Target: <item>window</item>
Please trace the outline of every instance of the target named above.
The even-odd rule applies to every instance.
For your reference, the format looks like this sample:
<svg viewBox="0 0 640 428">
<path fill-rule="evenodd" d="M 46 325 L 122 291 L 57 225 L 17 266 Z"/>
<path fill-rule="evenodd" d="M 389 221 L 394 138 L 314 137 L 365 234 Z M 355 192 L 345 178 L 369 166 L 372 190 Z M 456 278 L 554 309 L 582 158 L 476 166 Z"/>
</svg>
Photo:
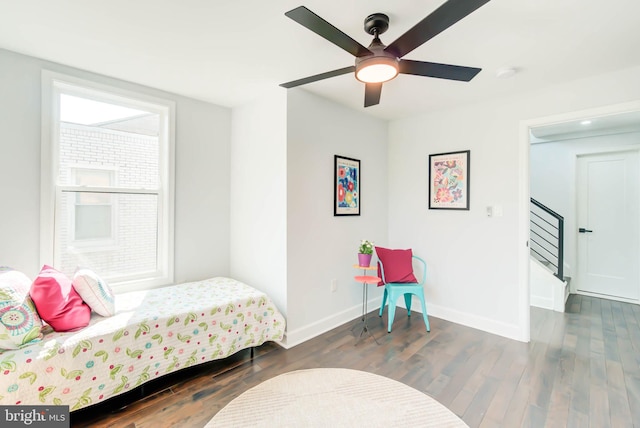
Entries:
<svg viewBox="0 0 640 428">
<path fill-rule="evenodd" d="M 92 268 L 118 291 L 158 286 L 172 282 L 173 270 L 173 127 L 174 105 L 170 102 L 49 72 L 43 72 L 43 152 L 41 253 L 42 263 L 51 264 L 71 276 L 78 266 Z"/>
<path fill-rule="evenodd" d="M 71 218 L 72 241 L 76 245 L 87 244 L 102 247 L 115 243 L 114 234 L 114 214 L 113 195 L 106 193 L 93 193 L 79 192 L 74 194 L 75 202 Z M 73 168 L 74 184 L 81 187 L 113 187 L 113 171 L 100 169 L 82 168 Z"/>
</svg>

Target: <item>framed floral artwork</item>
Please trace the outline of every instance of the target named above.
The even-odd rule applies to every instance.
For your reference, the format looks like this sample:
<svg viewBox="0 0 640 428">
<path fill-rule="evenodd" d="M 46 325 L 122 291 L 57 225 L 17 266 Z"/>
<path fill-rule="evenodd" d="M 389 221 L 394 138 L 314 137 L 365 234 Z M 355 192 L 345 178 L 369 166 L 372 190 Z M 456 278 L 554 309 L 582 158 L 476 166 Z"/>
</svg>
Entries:
<svg viewBox="0 0 640 428">
<path fill-rule="evenodd" d="M 334 155 L 334 216 L 355 215 L 360 215 L 361 196 L 361 181 L 360 177 L 361 169 L 359 160 L 337 155 Z"/>
<path fill-rule="evenodd" d="M 440 209 L 469 210 L 470 186 L 470 179 L 469 175 L 470 167 L 470 150 L 429 155 L 429 201 L 428 205 L 429 209 Z"/>
</svg>

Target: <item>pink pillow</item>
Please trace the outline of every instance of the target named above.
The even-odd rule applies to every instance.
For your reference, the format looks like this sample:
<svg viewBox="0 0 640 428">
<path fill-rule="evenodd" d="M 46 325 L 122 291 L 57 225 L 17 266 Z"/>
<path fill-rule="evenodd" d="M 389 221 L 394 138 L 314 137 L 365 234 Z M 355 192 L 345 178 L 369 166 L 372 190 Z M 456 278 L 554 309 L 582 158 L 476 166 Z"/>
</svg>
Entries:
<svg viewBox="0 0 640 428">
<path fill-rule="evenodd" d="M 77 330 L 89 324 L 91 309 L 82 299 L 72 286 L 72 281 L 64 274 L 49 266 L 44 265 L 40 273 L 31 286 L 30 295 L 41 318 L 50 325 L 54 330 L 60 332 Z"/>
<path fill-rule="evenodd" d="M 413 273 L 412 256 L 412 249 L 402 250 L 395 250 L 379 247 L 375 247 L 376 253 L 379 260 L 378 265 L 378 275 L 381 279 L 380 261 L 384 268 L 385 278 L 377 285 L 380 286 L 389 283 L 416 283 L 418 282 Z"/>
</svg>

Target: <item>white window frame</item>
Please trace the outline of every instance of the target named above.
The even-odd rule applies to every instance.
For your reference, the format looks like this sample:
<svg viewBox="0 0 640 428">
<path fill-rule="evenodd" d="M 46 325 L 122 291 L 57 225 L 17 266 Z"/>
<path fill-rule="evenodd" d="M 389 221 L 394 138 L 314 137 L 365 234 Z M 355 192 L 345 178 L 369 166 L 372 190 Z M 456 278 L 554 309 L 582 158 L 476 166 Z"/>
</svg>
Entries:
<svg viewBox="0 0 640 428">
<path fill-rule="evenodd" d="M 43 69 L 42 77 L 41 185 L 40 258 L 41 264 L 58 265 L 55 250 L 55 219 L 57 212 L 56 201 L 64 191 L 81 191 L 134 194 L 147 194 L 158 195 L 158 227 L 157 270 L 141 278 L 130 278 L 110 284 L 116 292 L 120 292 L 159 287 L 173 283 L 174 279 L 174 222 L 175 162 L 175 102 L 140 93 Z M 159 137 L 160 152 L 159 157 L 160 180 L 158 189 L 107 188 L 80 186 L 63 186 L 58 182 L 59 150 L 60 93 L 75 95 L 100 101 L 110 100 L 115 103 L 136 109 L 142 109 L 159 114 L 161 127 Z"/>
</svg>

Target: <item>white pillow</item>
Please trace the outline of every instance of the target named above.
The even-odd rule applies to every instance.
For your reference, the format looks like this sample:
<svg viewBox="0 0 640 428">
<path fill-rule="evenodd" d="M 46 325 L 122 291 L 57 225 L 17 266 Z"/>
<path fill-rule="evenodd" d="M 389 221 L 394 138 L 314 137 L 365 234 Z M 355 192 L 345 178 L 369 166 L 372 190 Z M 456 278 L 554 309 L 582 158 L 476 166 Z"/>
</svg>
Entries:
<svg viewBox="0 0 640 428">
<path fill-rule="evenodd" d="M 76 271 L 73 278 L 73 286 L 76 291 L 81 297 L 87 305 L 97 313 L 102 316 L 108 317 L 114 315 L 115 311 L 114 295 L 112 290 L 109 285 L 90 269 L 82 268 Z"/>
</svg>

